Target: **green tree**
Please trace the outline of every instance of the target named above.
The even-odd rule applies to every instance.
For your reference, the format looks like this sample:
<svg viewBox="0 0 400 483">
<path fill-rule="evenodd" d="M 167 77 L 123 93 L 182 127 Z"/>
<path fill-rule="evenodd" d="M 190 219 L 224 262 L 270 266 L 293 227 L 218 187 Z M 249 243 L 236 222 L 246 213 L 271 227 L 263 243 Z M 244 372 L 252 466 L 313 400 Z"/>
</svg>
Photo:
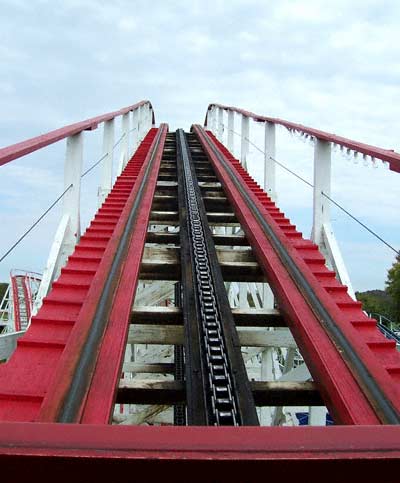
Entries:
<svg viewBox="0 0 400 483">
<path fill-rule="evenodd" d="M 394 321 L 400 324 L 400 254 L 398 254 L 395 261 L 392 266 L 388 271 L 386 283 L 386 292 L 390 295 L 391 299 L 391 312 L 393 313 Z"/>
</svg>

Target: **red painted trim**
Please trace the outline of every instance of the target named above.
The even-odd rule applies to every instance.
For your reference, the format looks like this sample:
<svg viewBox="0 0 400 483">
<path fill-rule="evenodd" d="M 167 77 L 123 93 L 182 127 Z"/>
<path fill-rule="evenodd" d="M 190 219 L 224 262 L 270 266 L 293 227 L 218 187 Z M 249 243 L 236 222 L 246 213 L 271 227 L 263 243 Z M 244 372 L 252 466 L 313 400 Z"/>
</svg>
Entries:
<svg viewBox="0 0 400 483">
<path fill-rule="evenodd" d="M 82 415 L 81 422 L 91 424 L 109 423 L 112 417 L 119 381 L 121 377 L 121 371 L 130 321 L 131 312 L 140 272 L 140 266 L 146 239 L 152 204 L 167 133 L 167 125 L 161 125 L 162 135 L 157 151 L 155 162 L 150 176 L 146 185 L 146 191 L 142 199 L 134 230 L 133 230 L 130 243 L 116 292 L 114 296 L 113 303 L 106 331 L 104 335 L 93 378 Z"/>
<path fill-rule="evenodd" d="M 150 160 L 151 154 L 154 149 L 156 138 L 154 138 L 147 154 L 135 183 L 103 255 L 100 263 L 77 319 L 61 357 L 54 375 L 52 384 L 48 389 L 39 413 L 38 420 L 42 422 L 56 421 L 60 410 L 73 378 L 79 358 L 90 332 L 91 325 L 109 272 L 122 234 L 144 175 L 146 167 Z M 165 124 L 159 128 L 165 130 Z M 112 282 L 117 284 L 117 279 Z"/>
<path fill-rule="evenodd" d="M 400 428 L 396 426 L 338 427 L 279 427 L 263 428 L 241 427 L 237 428 L 225 427 L 131 427 L 127 426 L 1 423 L 0 428 L 0 461 L 3 479 L 10 475 L 13 482 L 23 481 L 27 474 L 35 479 L 39 477 L 41 482 L 53 481 L 56 474 L 58 482 L 71 481 L 71 476 L 77 476 L 86 481 L 97 481 L 101 476 L 109 481 L 125 481 L 127 474 L 133 474 L 136 479 L 142 478 L 146 481 L 252 481 L 260 477 L 259 470 L 268 471 L 268 478 L 310 483 L 323 481 L 327 483 L 342 481 L 363 482 L 397 482 L 400 468 Z"/>
<path fill-rule="evenodd" d="M 13 296 L 13 307 L 14 313 L 15 331 L 18 332 L 21 330 L 21 324 L 20 315 L 19 302 L 18 291 L 16 282 L 16 278 L 19 276 L 17 275 L 13 276 L 11 276 L 12 296 Z"/>
<path fill-rule="evenodd" d="M 210 104 L 208 107 L 206 117 L 205 124 L 207 127 L 207 119 L 208 111 L 213 107 L 221 108 L 228 111 L 232 111 L 250 118 L 257 122 L 272 122 L 270 123 L 281 125 L 289 129 L 293 129 L 311 135 L 321 140 L 331 142 L 375 158 L 388 162 L 391 170 L 396 172 L 400 172 L 400 154 L 392 150 L 388 150 L 352 140 L 330 133 L 288 121 L 277 118 L 263 116 L 236 107 L 217 104 Z"/>
<path fill-rule="evenodd" d="M 226 160 L 237 172 L 237 177 L 244 189 L 254 202 L 312 288 L 314 292 L 345 335 L 370 372 L 395 407 L 400 408 L 399 388 L 396 379 L 397 368 L 400 363 L 399 353 L 372 327 L 372 335 L 370 321 L 363 313 L 360 308 L 347 294 L 346 290 L 325 267 L 323 258 L 318 252 L 317 247 L 309 241 L 303 239 L 297 231 L 297 238 L 289 238 L 278 223 L 282 218 L 277 218 L 276 206 L 233 157 L 215 138 L 211 133 L 206 134 L 200 126 L 195 126 L 194 129 L 212 163 L 251 245 L 279 301 L 281 311 L 284 313 L 304 357 L 332 414 L 337 422 L 349 424 L 376 424 L 379 418 L 367 400 L 349 366 L 344 361 L 340 353 L 323 328 L 299 289 L 294 282 L 240 193 L 219 161 L 205 141 L 206 135 L 214 143 Z M 329 287 L 318 279 L 319 272 L 323 275 L 322 280 L 333 280 L 334 288 Z M 380 348 L 375 352 L 372 343 L 376 341 Z M 301 250 L 305 251 L 309 254 L 300 256 Z M 360 322 L 358 326 L 353 325 L 353 321 Z M 313 261 L 319 262 L 314 266 Z"/>
<path fill-rule="evenodd" d="M 79 133 L 85 130 L 93 130 L 97 128 L 100 123 L 114 119 L 114 118 L 130 112 L 143 105 L 148 104 L 152 107 L 150 101 L 144 100 L 132 105 L 121 109 L 117 111 L 111 112 L 60 128 L 50 132 L 0 149 L 0 166 L 21 157 L 31 153 L 44 147 L 52 144 L 65 138 Z M 154 110 L 153 112 L 153 125 L 154 123 Z"/>
</svg>

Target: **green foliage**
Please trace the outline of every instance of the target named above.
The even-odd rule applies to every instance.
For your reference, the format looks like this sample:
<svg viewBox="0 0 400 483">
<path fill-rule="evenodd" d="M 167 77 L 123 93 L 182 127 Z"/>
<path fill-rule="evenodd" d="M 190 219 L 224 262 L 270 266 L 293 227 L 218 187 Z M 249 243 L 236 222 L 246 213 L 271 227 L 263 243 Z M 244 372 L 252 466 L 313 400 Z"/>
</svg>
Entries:
<svg viewBox="0 0 400 483">
<path fill-rule="evenodd" d="M 363 310 L 369 313 L 375 313 L 380 314 L 392 320 L 393 320 L 393 316 L 392 303 L 390 295 L 386 291 L 378 290 L 370 290 L 372 291 L 360 292 L 356 292 L 356 297 L 363 305 Z"/>
<path fill-rule="evenodd" d="M 400 324 L 400 255 L 397 255 L 396 259 L 391 268 L 389 269 L 386 284 L 386 292 L 390 295 L 391 299 L 391 308 L 395 321 Z"/>
<path fill-rule="evenodd" d="M 0 303 L 1 301 L 2 300 L 5 293 L 8 287 L 8 283 L 0 283 Z"/>
</svg>

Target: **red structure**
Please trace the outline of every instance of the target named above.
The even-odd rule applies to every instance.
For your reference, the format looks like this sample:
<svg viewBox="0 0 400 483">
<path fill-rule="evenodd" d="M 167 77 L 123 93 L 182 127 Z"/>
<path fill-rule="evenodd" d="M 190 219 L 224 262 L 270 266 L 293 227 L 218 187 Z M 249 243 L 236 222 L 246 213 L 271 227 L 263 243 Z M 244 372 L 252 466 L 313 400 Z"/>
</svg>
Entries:
<svg viewBox="0 0 400 483">
<path fill-rule="evenodd" d="M 393 341 L 388 340 L 377 330 L 375 321 L 367 317 L 326 264 L 316 245 L 302 235 L 234 157 L 212 133 L 197 125 L 192 127 L 193 153 L 201 148 L 216 176 L 255 256 L 262 280 L 267 279 L 278 302 L 280 313 L 292 332 L 315 382 L 315 393 L 320 394 L 336 424 L 332 427 L 135 427 L 111 425 L 115 402 L 119 402 L 119 384 L 132 314 L 132 307 L 141 273 L 146 242 L 174 243 L 177 232 L 150 233 L 147 226 L 153 222 L 156 189 L 162 190 L 172 151 L 167 124 L 149 129 L 136 151 L 117 178 L 110 192 L 56 280 L 25 335 L 19 339 L 17 349 L 9 361 L 0 367 L 0 462 L 3 476 L 17 482 L 28 479 L 69 481 L 78 475 L 81 480 L 90 481 L 101 477 L 118 482 L 129 475 L 149 481 L 248 481 L 256 474 L 288 481 L 293 478 L 300 482 L 373 481 L 397 481 L 400 464 L 400 356 Z M 69 126 L 1 150 L 0 165 L 50 144 L 146 105 L 144 101 L 133 106 Z M 392 171 L 399 171 L 400 155 L 281 120 L 262 117 L 266 121 L 309 132 L 312 136 L 353 149 L 389 162 Z M 187 390 L 177 381 L 173 381 L 160 397 L 165 403 L 182 404 Z M 162 273 L 166 280 L 175 280 L 172 265 Z M 163 193 L 158 196 L 161 203 L 174 202 L 172 195 Z M 261 389 L 253 389 L 255 400 L 262 399 Z M 157 219 L 160 224 L 169 216 L 166 212 Z M 282 398 L 292 390 L 282 386 Z M 244 111 L 258 120 L 260 116 Z M 164 325 L 170 323 L 164 314 Z"/>
</svg>

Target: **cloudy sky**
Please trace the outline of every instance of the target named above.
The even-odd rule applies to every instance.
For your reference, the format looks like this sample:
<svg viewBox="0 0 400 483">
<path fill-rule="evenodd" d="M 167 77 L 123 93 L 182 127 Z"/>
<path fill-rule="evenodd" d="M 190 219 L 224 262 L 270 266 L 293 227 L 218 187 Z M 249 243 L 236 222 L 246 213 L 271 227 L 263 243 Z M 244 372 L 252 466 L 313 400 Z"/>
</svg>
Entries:
<svg viewBox="0 0 400 483">
<path fill-rule="evenodd" d="M 245 0 L 160 1 L 98 0 L 0 0 L 1 13 L 0 22 L 0 145 L 4 146 L 67 124 L 131 104 L 141 99 L 151 99 L 158 122 L 166 121 L 173 129 L 203 122 L 207 104 L 214 101 L 238 106 L 262 114 L 280 117 L 390 149 L 400 150 L 398 111 L 400 103 L 400 66 L 398 51 L 398 27 L 400 19 L 400 2 L 388 0 L 319 1 L 315 0 L 269 2 Z M 64 144 L 59 144 L 0 168 L 0 224 L 1 228 L 0 257 L 25 229 L 62 191 Z M 335 154 L 333 194 L 335 198 L 394 245 L 399 248 L 400 176 L 380 165 L 376 168 L 347 160 Z M 331 216 L 355 289 L 383 288 L 387 270 L 394 259 L 394 254 L 334 208 Z M 10 267 L 42 271 L 59 215 L 57 208 L 0 266 L 0 280 L 6 280 Z M 310 231 L 312 194 L 309 188 L 278 169 L 279 203 L 307 236 Z M 312 147 L 290 137 L 283 130 L 278 133 L 277 158 L 312 181 Z M 83 225 L 87 224 L 93 211 L 98 171 L 94 170 L 83 183 Z M 101 154 L 101 133 L 86 133 L 85 165 L 89 167 Z M 258 153 L 252 149 L 252 167 L 257 171 Z M 258 143 L 257 128 L 250 133 Z"/>
</svg>

